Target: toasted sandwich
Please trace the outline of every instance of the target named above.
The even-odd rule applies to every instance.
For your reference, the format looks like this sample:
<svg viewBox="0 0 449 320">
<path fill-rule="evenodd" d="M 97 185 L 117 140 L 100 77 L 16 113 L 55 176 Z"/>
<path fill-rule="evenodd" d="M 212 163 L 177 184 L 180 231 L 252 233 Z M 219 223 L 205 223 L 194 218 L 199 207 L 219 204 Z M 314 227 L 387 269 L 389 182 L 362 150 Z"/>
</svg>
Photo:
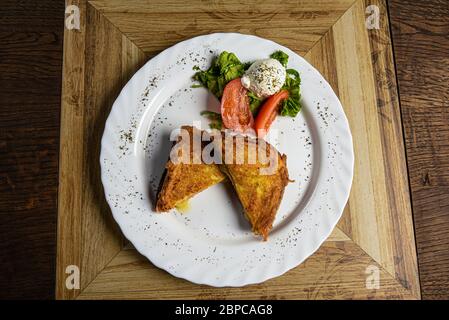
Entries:
<svg viewBox="0 0 449 320">
<path fill-rule="evenodd" d="M 176 145 L 178 150 L 177 154 L 173 154 L 167 163 L 166 168 L 165 177 L 157 198 L 156 207 L 156 212 L 165 212 L 177 207 L 183 206 L 187 200 L 202 191 L 226 179 L 226 177 L 215 163 L 205 164 L 197 154 L 194 154 L 193 139 L 198 137 L 195 135 L 201 135 L 201 131 L 191 126 L 183 126 L 182 129 L 189 133 L 189 140 L 183 140 L 179 137 Z M 188 147 L 189 151 L 188 154 L 183 154 L 185 144 L 189 144 Z M 182 161 L 184 155 L 184 159 L 189 161 Z M 197 161 L 194 162 L 195 156 Z M 204 146 L 201 144 L 201 148 Z"/>
<path fill-rule="evenodd" d="M 189 133 L 190 139 L 178 140 L 177 146 L 178 150 L 177 157 L 183 157 L 182 148 L 184 143 L 190 144 L 190 151 L 186 159 L 191 163 L 174 163 L 172 158 L 167 162 L 165 177 L 157 199 L 156 211 L 165 212 L 178 206 L 198 193 L 228 178 L 231 182 L 242 205 L 245 216 L 252 226 L 252 231 L 257 235 L 261 235 L 266 240 L 271 229 L 285 189 L 289 179 L 286 163 L 286 155 L 281 155 L 273 146 L 261 139 L 248 137 L 240 135 L 227 135 L 223 132 L 217 134 L 221 139 L 215 139 L 212 135 L 208 137 L 214 144 L 219 162 L 207 164 L 201 159 L 196 159 L 198 163 L 192 163 L 195 156 L 192 146 L 195 135 L 202 134 L 201 130 L 188 126 L 181 127 Z M 204 148 L 203 142 L 200 148 Z"/>
<path fill-rule="evenodd" d="M 221 147 L 222 152 L 221 157 L 223 161 L 219 168 L 226 174 L 231 182 L 242 205 L 244 213 L 251 225 L 254 233 L 262 236 L 266 241 L 270 232 L 286 186 L 289 182 L 289 178 L 286 163 L 286 155 L 282 155 L 272 146 L 262 139 L 250 138 L 242 136 L 229 136 L 222 133 L 223 137 Z"/>
</svg>

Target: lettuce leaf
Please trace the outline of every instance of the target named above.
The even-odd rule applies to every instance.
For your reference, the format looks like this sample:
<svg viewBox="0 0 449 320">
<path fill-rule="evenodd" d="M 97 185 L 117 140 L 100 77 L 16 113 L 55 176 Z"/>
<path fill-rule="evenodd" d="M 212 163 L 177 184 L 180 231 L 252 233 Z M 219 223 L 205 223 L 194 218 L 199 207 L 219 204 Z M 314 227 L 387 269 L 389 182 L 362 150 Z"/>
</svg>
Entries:
<svg viewBox="0 0 449 320">
<path fill-rule="evenodd" d="M 247 68 L 247 64 L 243 64 L 237 57 L 234 53 L 223 51 L 219 56 L 214 59 L 210 68 L 204 71 L 199 71 L 194 75 L 194 79 L 198 81 L 210 90 L 216 97 L 220 99 L 223 93 L 224 88 L 228 82 L 236 78 L 241 77 Z"/>
<path fill-rule="evenodd" d="M 270 59 L 271 58 L 278 60 L 286 69 L 288 62 L 289 57 L 287 54 L 280 50 L 279 50 L 277 51 L 276 51 L 270 55 Z"/>
<path fill-rule="evenodd" d="M 222 118 L 220 113 L 218 113 L 210 111 L 203 111 L 200 113 L 203 117 L 204 116 L 210 120 L 211 121 L 209 125 L 210 128 L 212 129 L 216 129 L 221 130 L 223 126 Z"/>
<path fill-rule="evenodd" d="M 284 101 L 280 113 L 283 116 L 287 116 L 294 117 L 300 112 L 301 108 L 300 100 L 301 96 L 300 89 L 300 85 L 301 81 L 299 73 L 293 69 L 287 69 L 286 72 L 287 74 L 285 83 L 282 89 L 285 89 L 289 91 L 289 98 Z"/>
<path fill-rule="evenodd" d="M 247 95 L 248 95 L 250 107 L 250 109 L 254 117 L 257 113 L 257 112 L 263 101 L 262 99 L 258 98 L 255 94 L 250 91 L 248 91 Z"/>
<path fill-rule="evenodd" d="M 300 91 L 300 85 L 301 81 L 299 73 L 293 69 L 286 69 L 286 80 L 282 89 L 285 89 L 289 91 L 289 98 L 284 101 L 280 111 L 281 116 L 289 116 L 294 117 L 300 112 L 301 108 L 300 100 L 301 96 Z M 277 60 L 285 67 L 287 67 L 289 56 L 285 53 L 280 50 L 271 54 L 269 57 Z"/>
</svg>

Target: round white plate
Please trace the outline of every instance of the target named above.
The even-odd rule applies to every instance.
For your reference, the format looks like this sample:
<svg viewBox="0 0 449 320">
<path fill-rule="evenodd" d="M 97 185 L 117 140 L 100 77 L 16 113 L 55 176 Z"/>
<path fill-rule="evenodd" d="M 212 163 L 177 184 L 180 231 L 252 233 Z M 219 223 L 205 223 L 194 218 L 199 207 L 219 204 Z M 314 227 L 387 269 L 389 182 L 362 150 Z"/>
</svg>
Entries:
<svg viewBox="0 0 449 320">
<path fill-rule="evenodd" d="M 106 123 L 102 140 L 100 160 L 104 190 L 114 217 L 124 234 L 141 254 L 147 257 L 154 264 L 175 276 L 197 283 L 215 286 L 240 286 L 261 282 L 280 275 L 299 264 L 312 254 L 329 235 L 339 219 L 348 198 L 352 180 L 354 159 L 351 133 L 342 107 L 336 95 L 320 73 L 301 57 L 289 49 L 271 41 L 253 36 L 234 33 L 216 33 L 187 40 L 167 49 L 146 63 L 132 78 L 123 89 L 114 104 Z M 219 110 L 217 101 L 205 88 L 192 88 L 194 67 L 208 68 L 213 57 L 223 51 L 234 52 L 243 62 L 266 58 L 275 50 L 282 50 L 289 55 L 288 67 L 299 71 L 302 81 L 301 87 L 303 111 L 295 118 L 277 117 L 270 130 L 279 133 L 268 138 L 281 153 L 286 153 L 290 178 L 295 181 L 287 186 L 269 239 L 266 243 L 251 233 L 249 224 L 243 216 L 241 207 L 231 187 L 225 183 L 218 184 L 197 195 L 190 201 L 191 207 L 185 215 L 175 211 L 161 215 L 154 212 L 156 194 L 172 144 L 169 139 L 171 131 L 185 124 L 208 127 L 208 120 L 199 115 L 202 110 Z"/>
</svg>

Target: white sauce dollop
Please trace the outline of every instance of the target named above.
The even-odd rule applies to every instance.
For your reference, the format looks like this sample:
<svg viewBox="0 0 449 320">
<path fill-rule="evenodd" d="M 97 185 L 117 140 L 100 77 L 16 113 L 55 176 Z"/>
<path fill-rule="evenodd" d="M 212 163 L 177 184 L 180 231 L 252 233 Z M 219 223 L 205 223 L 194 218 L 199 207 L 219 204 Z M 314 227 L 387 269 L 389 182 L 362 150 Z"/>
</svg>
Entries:
<svg viewBox="0 0 449 320">
<path fill-rule="evenodd" d="M 260 98 L 265 98 L 278 92 L 284 84 L 286 77 L 286 70 L 278 60 L 270 58 L 270 59 L 259 60 L 253 63 L 241 78 L 241 82 L 244 87 L 252 92 Z"/>
</svg>

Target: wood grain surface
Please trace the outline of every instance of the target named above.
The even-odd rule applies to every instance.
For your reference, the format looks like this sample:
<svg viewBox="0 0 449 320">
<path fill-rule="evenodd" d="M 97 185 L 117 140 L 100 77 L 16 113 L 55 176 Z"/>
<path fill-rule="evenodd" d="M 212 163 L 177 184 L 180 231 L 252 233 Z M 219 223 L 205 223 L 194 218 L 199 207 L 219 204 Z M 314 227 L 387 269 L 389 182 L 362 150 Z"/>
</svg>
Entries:
<svg viewBox="0 0 449 320">
<path fill-rule="evenodd" d="M 65 283 L 65 266 L 76 265 L 82 270 L 81 287 L 86 287 L 123 246 L 123 239 L 112 219 L 101 185 L 99 164 L 100 142 L 105 122 L 110 109 L 120 90 L 131 74 L 131 70 L 136 70 L 143 60 L 143 54 L 93 7 L 85 2 L 77 2 L 86 18 L 79 32 L 65 32 L 61 124 L 60 181 L 59 185 L 58 248 L 57 265 L 61 267 L 56 272 L 56 293 L 57 297 L 73 298 L 78 294 L 75 290 L 67 290 Z"/>
<path fill-rule="evenodd" d="M 449 1 L 408 1 L 390 0 L 389 5 L 401 102 L 402 116 L 405 133 L 416 233 L 423 299 L 449 299 L 449 127 Z"/>
<path fill-rule="evenodd" d="M 56 241 L 57 195 L 58 175 L 59 121 L 61 80 L 63 21 L 64 5 L 62 1 L 41 0 L 33 3 L 13 0 L 2 0 L 0 6 L 0 203 L 0 299 L 54 299 Z"/>
<path fill-rule="evenodd" d="M 304 263 L 283 275 L 260 284 L 234 288 L 214 288 L 209 286 L 193 284 L 185 280 L 176 278 L 150 264 L 147 259 L 138 254 L 134 249 L 121 251 L 86 289 L 79 295 L 77 299 L 414 299 L 410 292 L 402 287 L 397 282 L 388 272 L 383 269 L 352 241 L 348 239 L 341 241 L 328 241 L 312 256 Z M 381 282 L 380 289 L 367 290 L 365 285 L 366 281 L 366 265 L 379 266 Z"/>
<path fill-rule="evenodd" d="M 86 18 L 79 32 L 65 31 L 59 199 L 57 286 L 56 298 L 238 298 L 419 298 L 419 284 L 403 142 L 396 88 L 388 84 L 394 72 L 385 2 L 376 1 L 383 13 L 382 28 L 374 33 L 365 28 L 365 2 L 361 0 L 323 2 L 305 1 L 299 6 L 296 1 L 286 2 L 281 8 L 276 1 L 253 2 L 249 7 L 231 2 L 213 2 L 207 6 L 201 1 L 192 1 L 188 11 L 180 10 L 177 1 L 160 2 L 103 0 L 105 1 L 77 2 Z M 231 31 L 256 34 L 283 44 L 302 54 L 318 68 L 331 83 L 341 99 L 353 133 L 356 159 L 354 182 L 345 216 L 333 235 L 319 251 L 299 267 L 280 277 L 259 285 L 233 289 L 217 289 L 194 285 L 172 277 L 153 266 L 132 249 L 123 250 L 123 242 L 103 197 L 98 164 L 99 143 L 104 123 L 114 99 L 130 73 L 145 60 L 169 46 L 187 38 L 210 32 Z M 81 290 L 69 290 L 64 286 L 65 269 L 70 263 L 81 267 Z M 369 265 L 380 268 L 382 285 L 379 290 L 366 289 L 366 269 Z M 259 23 L 269 19 L 270 26 Z"/>
<path fill-rule="evenodd" d="M 379 30 L 367 30 L 364 25 L 358 22 L 364 20 L 364 12 L 369 3 L 360 1 L 354 4 L 340 19 L 325 36 L 309 53 L 313 57 L 312 62 L 330 82 L 338 94 L 343 105 L 352 131 L 356 158 L 354 179 L 349 202 L 339 226 L 347 235 L 380 264 L 404 286 L 419 297 L 419 288 L 412 220 L 403 142 L 396 87 L 391 85 L 391 76 L 394 84 L 394 71 L 385 2 L 371 0 L 369 4 L 376 4 L 384 13 Z M 380 155 L 383 163 L 373 164 Z M 398 263 L 398 259 L 403 259 L 403 263 Z"/>
<path fill-rule="evenodd" d="M 303 0 L 299 3 L 294 0 L 283 1 L 281 7 L 277 1 L 241 1 L 237 0 L 204 2 L 199 0 L 189 1 L 189 7 L 187 11 L 179 0 L 156 0 L 152 1 L 130 0 L 125 3 L 119 0 L 89 1 L 96 9 L 104 14 L 113 24 L 150 57 L 166 48 L 192 36 L 217 32 L 233 32 L 237 30 L 242 33 L 248 33 L 267 38 L 275 38 L 281 42 L 290 44 L 290 49 L 302 54 L 306 53 L 350 6 L 355 0 L 339 0 L 325 1 Z"/>
</svg>

